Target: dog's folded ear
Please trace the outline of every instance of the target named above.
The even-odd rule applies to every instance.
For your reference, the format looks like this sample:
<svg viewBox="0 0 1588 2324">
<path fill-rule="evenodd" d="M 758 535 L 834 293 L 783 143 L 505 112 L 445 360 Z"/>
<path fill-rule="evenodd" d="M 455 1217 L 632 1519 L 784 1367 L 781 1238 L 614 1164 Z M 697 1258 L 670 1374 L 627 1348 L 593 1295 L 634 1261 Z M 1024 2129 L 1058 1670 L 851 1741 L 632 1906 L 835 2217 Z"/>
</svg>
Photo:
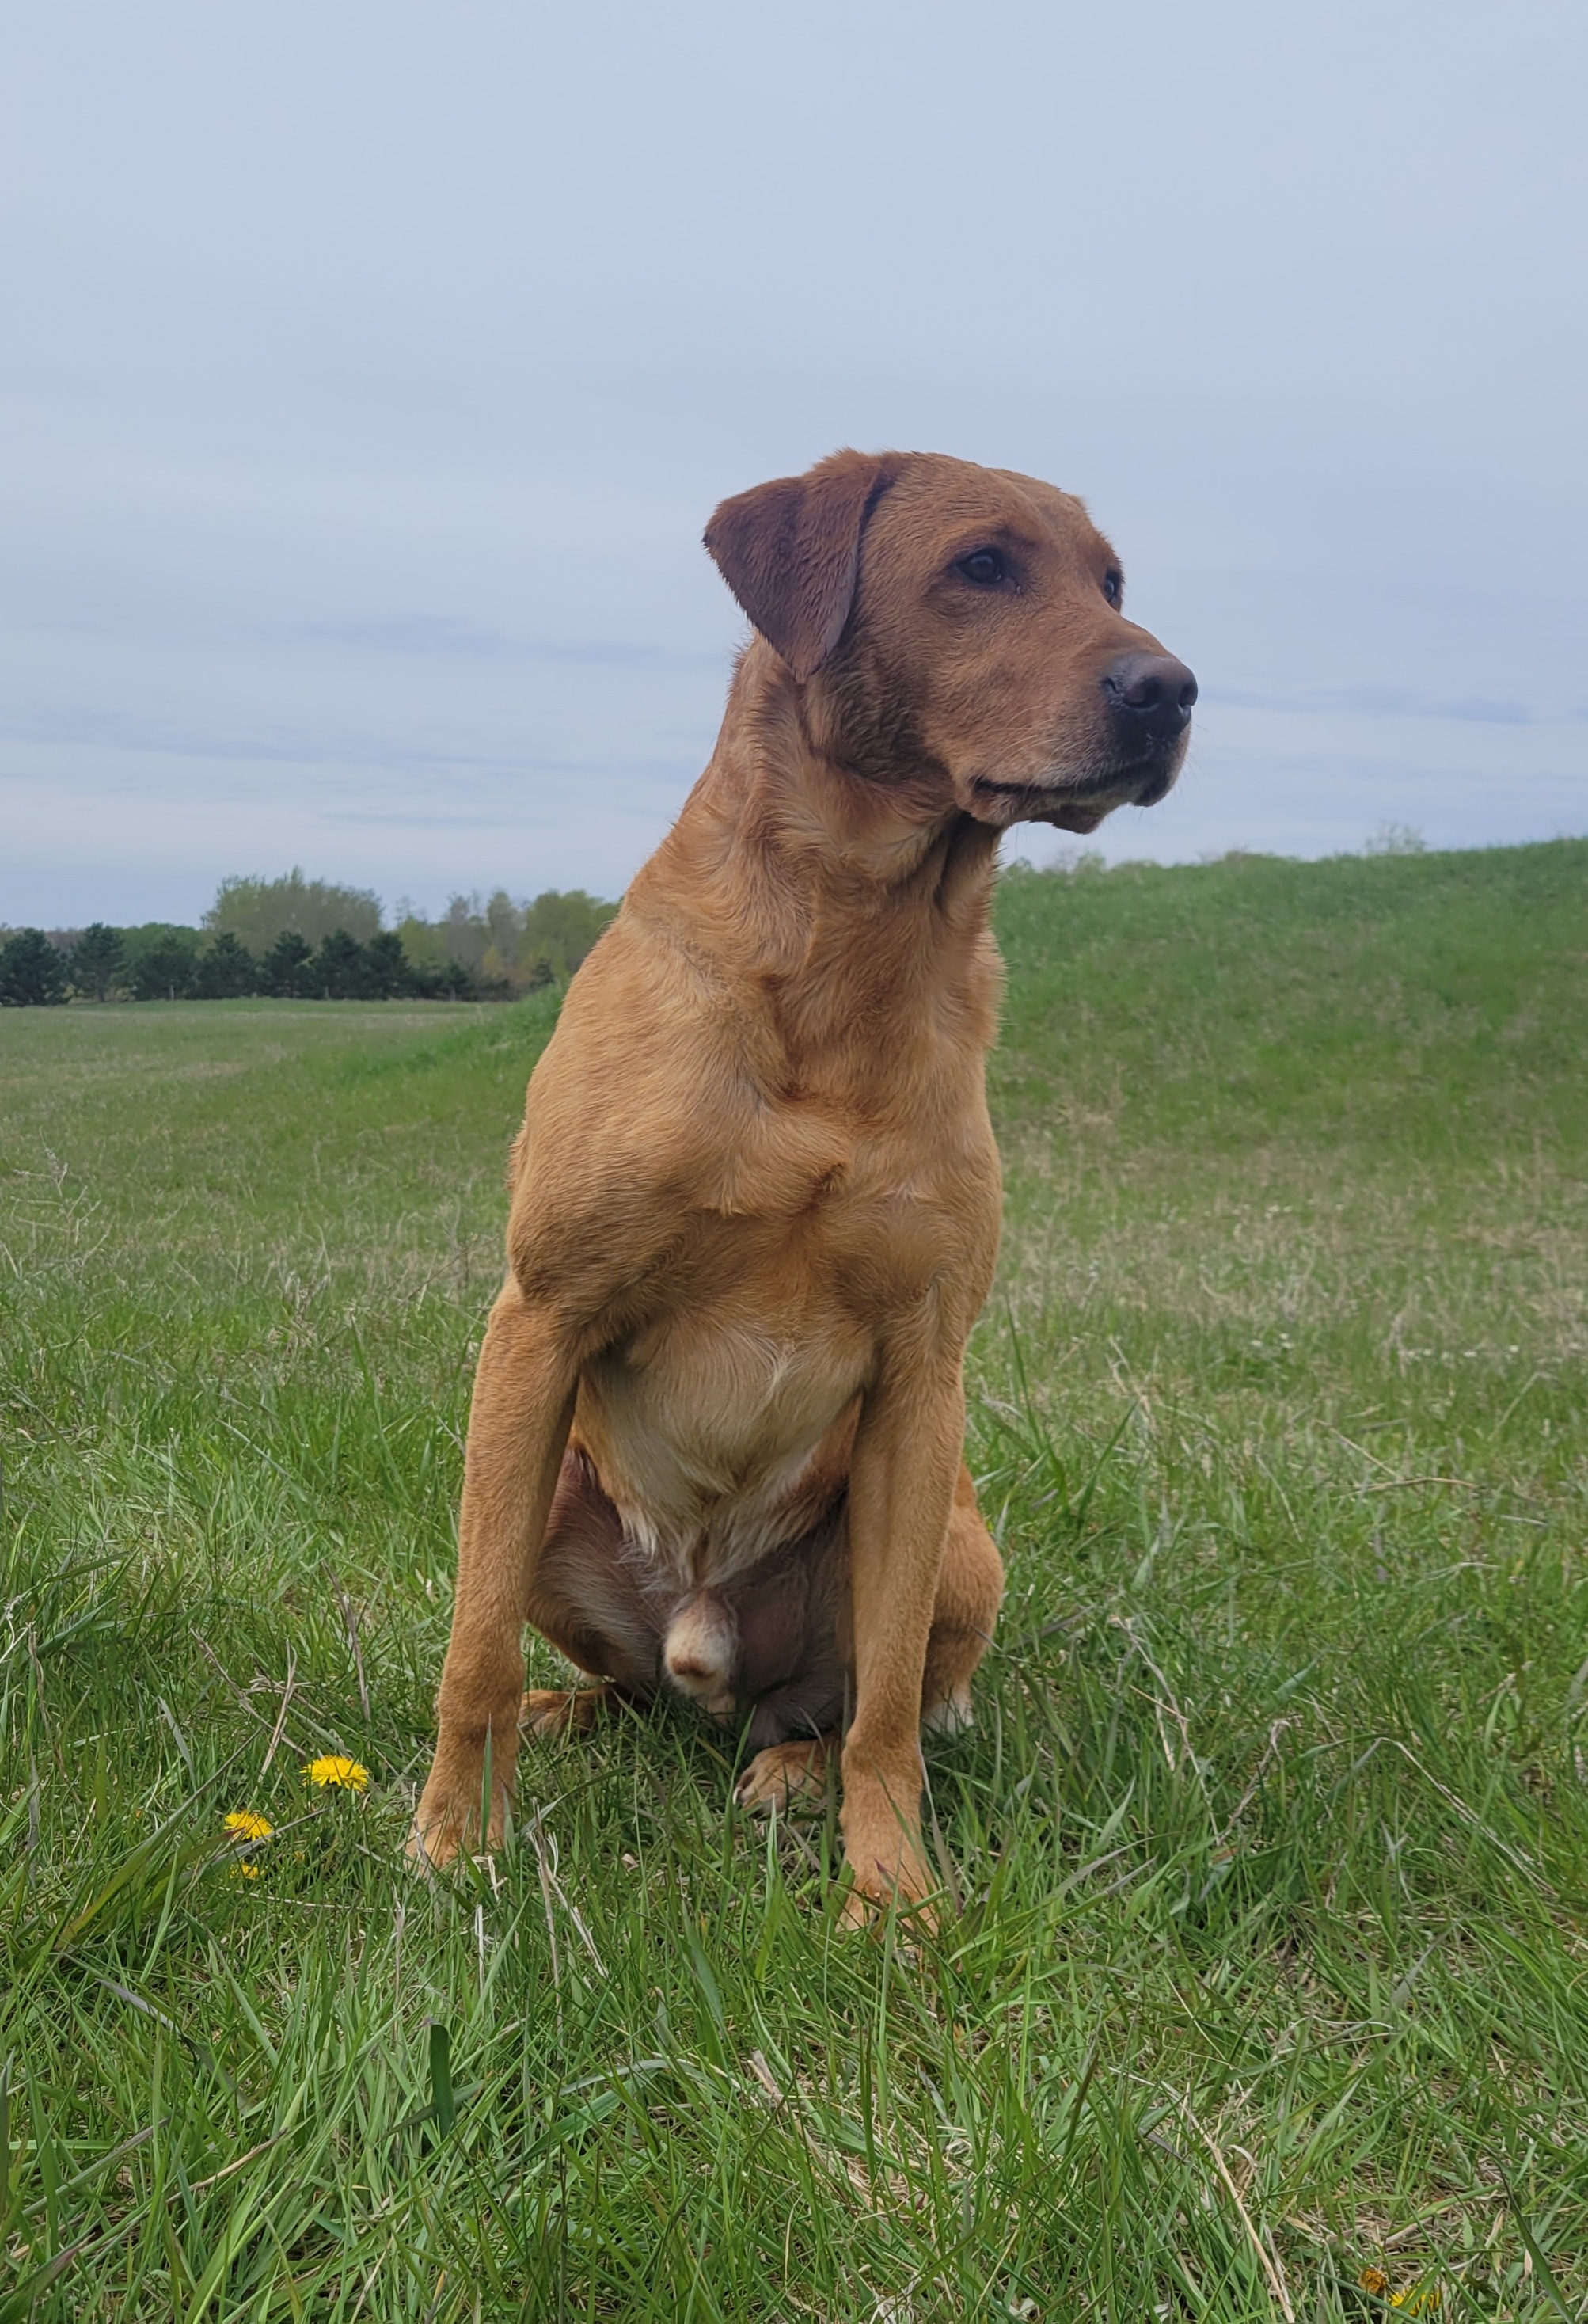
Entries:
<svg viewBox="0 0 1588 2324">
<path fill-rule="evenodd" d="M 864 455 L 848 449 L 833 454 L 803 475 L 769 481 L 721 503 L 705 530 L 704 543 L 742 609 L 800 681 L 812 676 L 839 642 L 853 606 L 863 529 L 874 505 L 899 472 L 900 455 Z"/>
</svg>

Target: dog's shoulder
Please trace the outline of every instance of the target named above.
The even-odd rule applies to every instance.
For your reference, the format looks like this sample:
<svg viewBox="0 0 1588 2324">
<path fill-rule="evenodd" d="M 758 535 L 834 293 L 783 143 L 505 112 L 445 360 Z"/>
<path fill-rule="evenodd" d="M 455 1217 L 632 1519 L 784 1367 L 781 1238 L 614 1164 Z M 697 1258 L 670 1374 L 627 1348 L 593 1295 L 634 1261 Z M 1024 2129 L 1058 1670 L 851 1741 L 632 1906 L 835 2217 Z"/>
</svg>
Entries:
<svg viewBox="0 0 1588 2324">
<path fill-rule="evenodd" d="M 730 987 L 712 979 L 689 954 L 619 919 L 571 985 L 557 1027 L 530 1079 L 524 1122 L 512 1151 L 510 1245 L 521 1277 L 520 1254 L 584 1251 L 599 1273 L 644 1271 L 680 1239 L 689 1220 L 714 1212 L 730 1215 L 766 1202 L 790 1171 L 816 1176 L 833 1157 L 807 1154 L 798 1138 L 773 1138 L 749 1055 L 754 1035 Z"/>
<path fill-rule="evenodd" d="M 730 985 L 712 977 L 684 946 L 658 942 L 652 931 L 618 920 L 570 986 L 555 1031 L 531 1077 L 527 1100 L 526 1151 L 594 1148 L 625 1161 L 638 1151 L 662 1157 L 730 1134 L 736 1117 L 750 1118 L 744 1056 L 752 1034 Z"/>
</svg>

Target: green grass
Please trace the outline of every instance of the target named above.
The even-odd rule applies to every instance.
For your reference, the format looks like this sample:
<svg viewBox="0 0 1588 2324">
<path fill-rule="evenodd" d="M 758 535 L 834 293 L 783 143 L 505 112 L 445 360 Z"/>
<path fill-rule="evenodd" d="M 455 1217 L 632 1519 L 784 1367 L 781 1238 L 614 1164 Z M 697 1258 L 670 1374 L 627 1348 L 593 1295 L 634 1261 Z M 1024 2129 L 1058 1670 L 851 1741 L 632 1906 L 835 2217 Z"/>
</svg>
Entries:
<svg viewBox="0 0 1588 2324">
<path fill-rule="evenodd" d="M 1011 1573 L 976 1731 L 932 1757 L 932 1808 L 961 1906 L 923 1949 L 835 1929 L 831 1822 L 769 1832 L 734 1820 L 722 1739 L 664 1712 L 528 1758 L 515 1844 L 456 1883 L 416 1884 L 400 1860 L 448 1618 L 453 1516 L 473 1355 L 499 1266 L 504 1155 L 549 1005 L 485 1010 L 234 1004 L 7 1012 L 0 1019 L 0 2318 L 919 2319 L 1359 2319 L 1391 2310 L 1357 2283 L 1366 2266 L 1457 2319 L 1580 2319 L 1588 2292 L 1588 843 L 1477 854 L 1011 876 L 999 903 L 1011 983 L 993 1091 L 1010 1183 L 1003 1276 L 972 1352 L 972 1456 Z M 247 1805 L 278 1827 L 247 1878 L 220 1844 L 220 1816 Z M 327 1749 L 370 1767 L 368 1798 L 310 1791 L 298 1770 Z"/>
</svg>

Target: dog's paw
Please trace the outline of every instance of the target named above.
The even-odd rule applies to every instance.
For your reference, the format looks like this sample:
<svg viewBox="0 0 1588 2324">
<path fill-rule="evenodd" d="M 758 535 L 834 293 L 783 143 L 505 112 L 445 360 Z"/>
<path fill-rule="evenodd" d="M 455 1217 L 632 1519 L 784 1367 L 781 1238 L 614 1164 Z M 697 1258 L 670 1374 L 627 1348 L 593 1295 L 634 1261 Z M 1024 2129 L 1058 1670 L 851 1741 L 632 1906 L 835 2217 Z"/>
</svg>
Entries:
<svg viewBox="0 0 1588 2324">
<path fill-rule="evenodd" d="M 455 1834 L 445 1834 L 434 1828 L 428 1831 L 423 1831 L 417 1820 L 409 1828 L 404 1849 L 405 1858 L 414 1871 L 425 1874 L 445 1868 L 456 1857 L 460 1841 Z"/>
<path fill-rule="evenodd" d="M 485 1756 L 482 1748 L 450 1741 L 444 1736 L 419 1800 L 406 1846 L 408 1862 L 426 1872 L 445 1868 L 465 1851 L 493 1850 L 501 1847 L 510 1808 L 509 1787 L 514 1754 L 497 1752 L 483 1843 L 480 1838 L 485 1781 Z"/>
<path fill-rule="evenodd" d="M 901 1814 L 893 1800 L 904 1794 L 907 1778 L 902 1772 L 891 1788 L 876 1781 L 851 1778 L 846 1786 L 842 1827 L 847 1875 L 850 1884 L 841 1913 L 842 1924 L 850 1928 L 880 1924 L 894 1916 L 917 1934 L 935 1929 L 941 1917 L 932 1900 L 940 1894 L 942 1885 L 925 1857 L 918 1819 Z"/>
<path fill-rule="evenodd" d="M 455 1861 L 478 1820 L 477 1803 L 472 1813 L 463 1803 L 432 1796 L 432 1787 L 427 1786 L 404 1847 L 407 1860 L 418 1872 L 429 1873 L 445 1869 Z"/>
<path fill-rule="evenodd" d="M 751 1814 L 819 1813 L 827 1803 L 830 1747 L 826 1738 L 785 1742 L 759 1751 L 741 1774 L 735 1786 L 735 1803 Z"/>
<path fill-rule="evenodd" d="M 610 1705 L 610 1689 L 599 1686 L 565 1690 L 537 1689 L 524 1692 L 519 1720 L 520 1733 L 542 1738 L 585 1733 L 592 1728 Z"/>
<path fill-rule="evenodd" d="M 880 1861 L 874 1861 L 867 1874 L 852 1858 L 847 1862 L 850 1881 L 839 1913 L 839 1926 L 845 1931 L 880 1930 L 892 1919 L 907 1936 L 928 1937 L 938 1932 L 941 1915 L 933 1896 L 938 1886 L 920 1858 L 910 1859 L 891 1871 Z"/>
</svg>

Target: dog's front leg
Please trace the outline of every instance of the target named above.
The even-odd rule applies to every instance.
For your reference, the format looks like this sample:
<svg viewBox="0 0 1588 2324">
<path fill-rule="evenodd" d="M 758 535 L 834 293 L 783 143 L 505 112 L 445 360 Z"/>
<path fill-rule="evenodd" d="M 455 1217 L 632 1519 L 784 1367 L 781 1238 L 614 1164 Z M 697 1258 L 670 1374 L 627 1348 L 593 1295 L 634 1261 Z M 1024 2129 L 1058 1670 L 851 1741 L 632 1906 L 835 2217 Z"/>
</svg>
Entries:
<svg viewBox="0 0 1588 2324">
<path fill-rule="evenodd" d="M 936 1358 L 911 1364 L 901 1378 L 885 1378 L 866 1400 L 851 1459 L 849 1519 L 854 1646 L 855 1711 L 844 1744 L 842 1824 L 846 1855 L 858 1895 L 876 1902 L 917 1900 L 937 1886 L 921 1847 L 920 1809 L 924 1773 L 920 1744 L 923 1673 L 937 1587 L 963 1445 L 964 1402 L 960 1362 Z"/>
<path fill-rule="evenodd" d="M 510 1278 L 492 1309 L 477 1368 L 467 1438 L 454 1616 L 437 1702 L 438 1744 L 408 1844 L 411 1857 L 442 1866 L 479 1832 L 489 1749 L 491 1797 L 485 1827 L 487 1846 L 500 1844 L 517 1755 L 524 1671 L 522 1631 L 534 1564 L 543 1539 L 574 1406 L 575 1372 L 565 1335 L 550 1319 L 529 1305 Z"/>
</svg>

